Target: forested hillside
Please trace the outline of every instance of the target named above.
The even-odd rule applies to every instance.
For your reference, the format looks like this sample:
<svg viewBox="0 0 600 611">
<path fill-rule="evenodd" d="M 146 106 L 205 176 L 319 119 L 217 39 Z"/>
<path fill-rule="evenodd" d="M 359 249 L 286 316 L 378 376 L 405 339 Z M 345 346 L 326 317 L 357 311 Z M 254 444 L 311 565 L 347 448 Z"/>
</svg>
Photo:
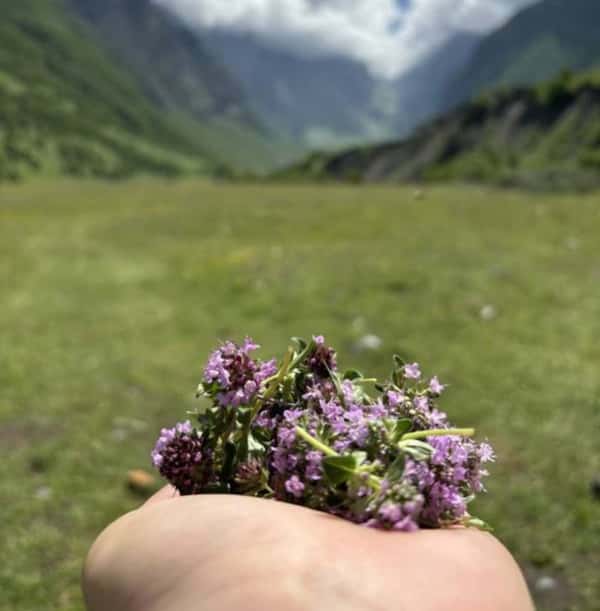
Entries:
<svg viewBox="0 0 600 611">
<path fill-rule="evenodd" d="M 544 0 L 518 13 L 504 26 L 484 38 L 469 62 L 463 68 L 458 77 L 451 82 L 446 94 L 448 105 L 470 99 L 482 92 L 504 87 L 535 84 L 555 77 L 564 69 L 579 71 L 600 66 L 600 3 L 595 0 Z"/>
<path fill-rule="evenodd" d="M 577 75 L 565 73 L 555 79 L 532 88 L 518 88 L 487 95 L 425 126 L 408 139 L 377 146 L 354 148 L 335 155 L 316 154 L 282 173 L 283 177 L 377 182 L 382 181 L 406 181 L 457 180 L 484 182 L 544 189 L 555 188 L 582 188 L 600 185 L 600 75 L 596 73 Z"/>
</svg>

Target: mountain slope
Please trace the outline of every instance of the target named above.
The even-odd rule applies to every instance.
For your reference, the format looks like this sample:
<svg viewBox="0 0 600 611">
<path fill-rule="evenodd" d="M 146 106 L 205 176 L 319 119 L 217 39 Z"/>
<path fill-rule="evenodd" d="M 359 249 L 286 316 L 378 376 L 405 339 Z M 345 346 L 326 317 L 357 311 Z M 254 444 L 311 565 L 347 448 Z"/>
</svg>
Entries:
<svg viewBox="0 0 600 611">
<path fill-rule="evenodd" d="M 412 70 L 398 79 L 388 80 L 375 77 L 360 63 L 340 56 L 316 57 L 305 57 L 270 46 L 250 34 L 208 29 L 201 32 L 202 39 L 212 52 L 220 57 L 231 73 L 242 82 L 255 114 L 276 131 L 301 142 L 306 148 L 334 148 L 363 141 L 379 141 L 408 133 L 419 123 L 445 109 L 443 96 L 447 86 L 469 60 L 478 38 L 474 35 L 459 33 Z"/>
<path fill-rule="evenodd" d="M 277 132 L 298 140 L 308 147 L 327 147 L 364 139 L 381 137 L 385 132 L 386 121 L 385 110 L 379 109 L 374 98 L 375 80 L 362 64 L 340 57 L 320 57 L 306 58 L 266 45 L 252 35 L 220 30 L 202 30 L 202 36 L 213 53 L 219 56 L 228 68 L 243 84 L 254 111 Z"/>
<path fill-rule="evenodd" d="M 352 149 L 336 155 L 316 154 L 279 175 L 285 178 L 303 178 L 359 181 L 456 180 L 479 181 L 536 188 L 586 187 L 600 185 L 600 73 L 577 76 L 567 74 L 535 88 L 520 88 L 495 94 L 469 104 L 419 130 L 410 139 L 378 146 Z"/>
<path fill-rule="evenodd" d="M 214 54 L 209 52 L 200 34 L 191 30 L 174 16 L 149 0 L 68 0 L 68 4 L 91 28 L 99 45 L 110 51 L 116 62 L 125 66 L 138 82 L 146 96 L 170 118 L 188 133 L 201 141 L 206 151 L 223 162 L 245 168 L 256 169 L 277 163 L 280 157 L 289 160 L 292 147 L 264 128 L 251 109 L 242 86 Z"/>
<path fill-rule="evenodd" d="M 168 174 L 214 171 L 215 165 L 196 143 L 166 121 L 134 84 L 129 74 L 115 66 L 90 40 L 82 24 L 68 14 L 58 0 L 22 0 L 5 4 L 0 30 L 0 179 L 15 179 L 33 174 L 54 174 L 91 175 L 111 177 L 124 176 L 137 172 Z"/>
<path fill-rule="evenodd" d="M 408 72 L 397 79 L 394 84 L 397 102 L 395 112 L 394 129 L 395 135 L 407 135 L 418 125 L 448 110 L 448 93 L 450 86 L 471 59 L 481 39 L 480 35 L 466 32 L 458 32 Z"/>
<path fill-rule="evenodd" d="M 245 123 L 256 126 L 256 122 L 248 110 L 241 87 L 204 47 L 199 37 L 149 0 L 69 0 L 69 4 L 94 31 L 100 43 L 112 51 L 117 58 L 138 78 L 145 92 L 153 101 L 166 110 L 188 114 L 198 119 L 230 115 Z"/>
<path fill-rule="evenodd" d="M 595 0 L 545 0 L 520 12 L 501 28 L 488 36 L 482 41 L 472 59 L 447 91 L 448 100 L 454 104 L 471 98 L 483 91 L 503 86 L 526 85 L 549 79 L 557 75 L 563 69 L 581 70 L 600 65 L 600 3 Z"/>
</svg>

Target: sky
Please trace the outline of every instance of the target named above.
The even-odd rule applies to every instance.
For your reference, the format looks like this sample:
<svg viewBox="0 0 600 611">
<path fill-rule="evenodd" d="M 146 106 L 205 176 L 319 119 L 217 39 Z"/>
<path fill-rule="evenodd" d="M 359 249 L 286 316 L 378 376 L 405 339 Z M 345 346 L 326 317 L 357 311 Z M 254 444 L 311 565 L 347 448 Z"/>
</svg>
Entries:
<svg viewBox="0 0 600 611">
<path fill-rule="evenodd" d="M 374 75 L 392 78 L 400 75 L 458 31 L 487 32 L 501 25 L 518 10 L 536 0 L 153 0 L 177 14 L 193 26 L 228 29 L 240 32 L 252 33 L 267 44 L 304 56 L 341 55 L 364 63 Z"/>
</svg>

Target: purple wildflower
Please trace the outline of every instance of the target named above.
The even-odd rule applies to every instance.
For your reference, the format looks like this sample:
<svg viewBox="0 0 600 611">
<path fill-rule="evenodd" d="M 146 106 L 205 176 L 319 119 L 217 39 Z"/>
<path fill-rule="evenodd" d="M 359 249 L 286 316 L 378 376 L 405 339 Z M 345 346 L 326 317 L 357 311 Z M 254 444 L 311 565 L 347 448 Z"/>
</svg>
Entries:
<svg viewBox="0 0 600 611">
<path fill-rule="evenodd" d="M 315 349 L 308 356 L 306 360 L 306 364 L 308 368 L 316 377 L 325 379 L 329 377 L 331 371 L 336 371 L 337 367 L 337 362 L 336 353 L 333 348 L 326 346 L 323 336 L 314 336 L 313 341 L 315 345 Z"/>
<path fill-rule="evenodd" d="M 322 469 L 321 465 L 323 456 L 320 452 L 316 451 L 309 451 L 306 455 L 307 466 L 306 467 L 305 474 L 306 478 L 310 481 L 319 481 L 322 477 Z"/>
<path fill-rule="evenodd" d="M 448 428 L 448 419 L 446 413 L 445 413 L 435 408 L 430 411 L 428 416 L 429 420 L 428 428 L 437 429 L 444 428 Z"/>
<path fill-rule="evenodd" d="M 435 396 L 441 395 L 445 388 L 445 385 L 441 384 L 437 376 L 431 378 L 429 385 L 429 391 Z"/>
<path fill-rule="evenodd" d="M 493 449 L 490 444 L 484 442 L 479 445 L 479 457 L 482 463 L 489 462 L 495 462 L 495 454 Z"/>
<path fill-rule="evenodd" d="M 464 517 L 466 510 L 466 498 L 483 489 L 481 479 L 488 473 L 480 468 L 484 458 L 493 457 L 493 452 L 488 444 L 477 444 L 471 439 L 455 436 L 439 436 L 426 439 L 435 451 L 428 462 L 417 462 L 407 460 L 404 476 L 415 485 L 427 500 L 421 516 L 422 525 L 438 527 L 446 523 L 453 523 Z"/>
<path fill-rule="evenodd" d="M 291 448 L 296 438 L 296 432 L 294 427 L 288 427 L 290 426 L 283 427 L 283 426 L 278 429 L 277 436 L 278 441 L 282 448 Z"/>
<path fill-rule="evenodd" d="M 384 405 L 382 401 L 378 399 L 374 404 L 370 406 L 369 411 L 369 419 L 372 421 L 378 421 L 387 416 L 390 415 L 388 407 Z"/>
<path fill-rule="evenodd" d="M 204 371 L 205 388 L 209 393 L 213 393 L 221 407 L 232 406 L 248 405 L 255 397 L 263 381 L 274 374 L 277 368 L 274 360 L 264 363 L 250 358 L 250 353 L 259 347 L 250 338 L 246 338 L 243 345 L 239 346 L 229 341 L 224 343 L 210 355 L 209 360 Z"/>
<path fill-rule="evenodd" d="M 331 374 L 336 371 L 336 352 L 317 335 L 300 363 L 295 361 L 263 392 L 266 380 L 278 370 L 275 361 L 263 362 L 251 356 L 259 346 L 248 338 L 240 345 L 227 341 L 211 354 L 204 371 L 202 389 L 213 405 L 201 413 L 202 433 L 187 422 L 162 430 L 151 457 L 156 468 L 185 495 L 218 489 L 258 496 L 271 495 L 280 500 L 295 502 L 376 528 L 404 531 L 458 524 L 465 520 L 467 500 L 484 489 L 485 463 L 495 460 L 492 446 L 459 435 L 435 434 L 425 440 L 431 447 L 431 454 L 423 445 L 397 442 L 404 431 L 416 432 L 452 428 L 446 414 L 437 408 L 437 399 L 445 389 L 437 377 L 423 378 L 418 363 L 405 364 L 388 385 L 375 385 L 378 394 L 363 380 L 343 380 Z M 352 453 L 356 460 L 342 465 L 325 458 L 329 448 L 343 456 Z M 397 419 L 408 420 L 397 425 Z"/>
<path fill-rule="evenodd" d="M 153 464 L 165 478 L 177 488 L 182 495 L 192 494 L 198 489 L 197 474 L 198 468 L 203 459 L 201 435 L 192 427 L 190 421 L 177 424 L 173 429 L 162 429 L 151 455 Z"/>
<path fill-rule="evenodd" d="M 419 380 L 421 376 L 421 372 L 420 369 L 419 364 L 415 362 L 415 363 L 404 365 L 404 374 L 407 379 Z"/>
<path fill-rule="evenodd" d="M 412 484 L 406 482 L 402 482 L 391 485 L 385 481 L 379 496 L 371 505 L 368 510 L 373 516 L 366 522 L 366 526 L 410 532 L 417 530 L 418 526 L 419 515 L 423 505 L 424 498 Z"/>
<path fill-rule="evenodd" d="M 288 493 L 297 498 L 303 497 L 302 496 L 305 488 L 304 483 L 302 483 L 297 475 L 293 475 L 292 477 L 288 479 L 285 483 L 285 488 Z"/>
<path fill-rule="evenodd" d="M 416 409 L 424 412 L 428 410 L 429 408 L 429 402 L 426 396 L 418 395 L 413 400 L 413 404 Z"/>
<path fill-rule="evenodd" d="M 288 449 L 281 447 L 274 447 L 272 451 L 272 458 L 271 463 L 274 469 L 280 474 L 285 474 L 288 468 Z"/>
<path fill-rule="evenodd" d="M 262 467 L 260 461 L 254 458 L 252 458 L 247 461 L 238 465 L 234 478 L 234 481 L 236 485 L 236 491 L 244 493 L 258 489 L 259 491 L 262 478 Z"/>
<path fill-rule="evenodd" d="M 274 429 L 274 421 L 266 410 L 264 410 L 259 413 L 254 422 L 255 427 L 259 428 Z"/>
<path fill-rule="evenodd" d="M 394 408 L 399 406 L 406 402 L 407 398 L 404 392 L 391 390 L 387 392 L 387 401 L 389 406 Z"/>
</svg>

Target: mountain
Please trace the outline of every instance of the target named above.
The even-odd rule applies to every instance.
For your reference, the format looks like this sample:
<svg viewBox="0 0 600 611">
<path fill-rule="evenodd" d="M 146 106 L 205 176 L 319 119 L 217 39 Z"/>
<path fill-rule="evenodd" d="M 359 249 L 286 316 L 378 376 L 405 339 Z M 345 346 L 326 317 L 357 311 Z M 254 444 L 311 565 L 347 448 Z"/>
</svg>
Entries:
<svg viewBox="0 0 600 611">
<path fill-rule="evenodd" d="M 459 33 L 407 74 L 392 81 L 375 77 L 361 63 L 339 56 L 301 56 L 269 45 L 251 34 L 219 29 L 206 29 L 201 32 L 202 39 L 213 54 L 219 57 L 230 71 L 243 85 L 254 113 L 275 130 L 301 143 L 308 149 L 326 149 L 366 141 L 378 141 L 410 132 L 417 125 L 445 108 L 443 96 L 448 85 L 470 58 L 479 38 L 473 34 Z"/>
<path fill-rule="evenodd" d="M 378 99 L 378 83 L 362 64 L 342 57 L 302 57 L 260 42 L 254 35 L 216 29 L 202 30 L 202 38 L 214 54 L 219 56 L 227 67 L 242 83 L 255 113 L 276 131 L 299 141 L 309 148 L 337 146 L 361 140 L 382 138 L 389 121 L 389 110 Z"/>
<path fill-rule="evenodd" d="M 394 86 L 396 97 L 395 117 L 393 131 L 398 135 L 407 135 L 418 125 L 448 110 L 450 89 L 454 81 L 473 56 L 481 40 L 481 35 L 467 32 L 457 32 L 444 43 L 435 49 L 412 69 L 395 80 Z"/>
<path fill-rule="evenodd" d="M 286 143 L 263 125 L 252 111 L 241 83 L 230 73 L 216 54 L 210 52 L 201 34 L 193 31 L 170 13 L 150 0 L 68 0 L 68 4 L 91 29 L 98 44 L 111 53 L 115 61 L 126 68 L 135 78 L 145 95 L 171 119 L 202 143 L 206 151 L 221 162 L 243 168 L 256 169 L 289 159 L 296 147 Z"/>
<path fill-rule="evenodd" d="M 223 116 L 233 116 L 243 123 L 257 127 L 255 119 L 249 111 L 241 87 L 205 48 L 200 38 L 161 8 L 148 0 L 69 0 L 68 4 L 87 22 L 96 35 L 100 44 L 110 50 L 137 78 L 147 96 L 162 108 L 168 111 L 188 114 L 200 120 Z"/>
<path fill-rule="evenodd" d="M 81 23 L 70 15 L 62 4 L 55 0 L 22 0 L 5 4 L 0 29 L 0 179 L 16 179 L 37 174 L 65 174 L 115 177 L 140 172 L 167 174 L 214 171 L 216 164 L 194 141 L 168 122 L 137 88 L 129 74 L 113 64 L 103 51 L 90 41 L 90 37 Z"/>
<path fill-rule="evenodd" d="M 595 0 L 544 0 L 519 12 L 501 28 L 484 38 L 470 61 L 447 89 L 446 96 L 450 104 L 456 104 L 470 99 L 484 91 L 500 87 L 534 84 L 552 78 L 565 69 L 580 71 L 600 65 L 600 3 Z"/>
<path fill-rule="evenodd" d="M 242 87 L 204 47 L 198 37 L 149 0 L 22 0 L 5 3 L 0 29 L 0 180 L 14 180 L 37 175 L 59 175 L 119 177 L 140 173 L 175 175 L 190 173 L 214 174 L 229 168 L 258 171 L 291 160 L 294 148 L 265 129 L 248 107 Z"/>
<path fill-rule="evenodd" d="M 289 163 L 304 150 L 378 141 L 409 132 L 415 124 L 439 110 L 443 85 L 467 60 L 473 44 L 465 38 L 453 41 L 409 74 L 396 81 L 377 79 L 360 63 L 341 57 L 300 57 L 269 46 L 248 35 L 231 32 L 194 30 L 152 0 L 22 0 L 6 3 L 0 28 L 0 179 L 61 174 L 118 177 L 142 172 L 175 175 L 186 173 L 214 173 L 226 170 L 259 172 Z"/>
<path fill-rule="evenodd" d="M 338 154 L 314 154 L 301 163 L 277 175 L 281 178 L 292 179 L 343 180 L 357 182 L 382 182 L 456 180 L 486 182 L 546 189 L 559 188 L 582 188 L 600 185 L 600 72 L 578 75 L 565 73 L 553 80 L 533 87 L 501 91 L 479 99 L 423 127 L 408 139 L 382 145 L 350 149 Z"/>
</svg>

